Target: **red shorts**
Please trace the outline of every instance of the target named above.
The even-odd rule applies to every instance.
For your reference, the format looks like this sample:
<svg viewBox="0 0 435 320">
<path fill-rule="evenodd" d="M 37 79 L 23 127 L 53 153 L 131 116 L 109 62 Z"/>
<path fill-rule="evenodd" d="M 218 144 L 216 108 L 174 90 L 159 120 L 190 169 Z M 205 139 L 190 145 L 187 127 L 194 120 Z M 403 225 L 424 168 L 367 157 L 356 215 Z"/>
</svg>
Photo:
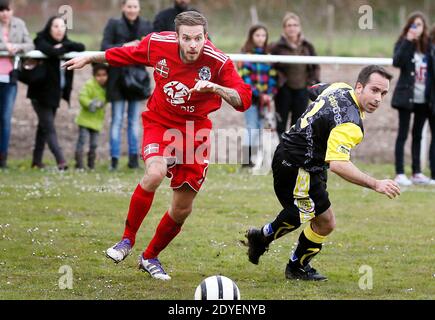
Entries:
<svg viewBox="0 0 435 320">
<path fill-rule="evenodd" d="M 144 161 L 152 157 L 159 156 L 164 157 L 168 165 L 167 177 L 171 179 L 171 188 L 178 189 L 187 183 L 194 191 L 199 192 L 199 191 L 205 180 L 209 163 L 209 130 L 201 131 L 199 136 L 197 130 L 190 130 L 186 134 L 186 128 L 180 129 L 169 128 L 148 118 L 143 117 L 143 128 L 142 157 Z M 208 133 L 204 135 L 204 131 Z"/>
</svg>

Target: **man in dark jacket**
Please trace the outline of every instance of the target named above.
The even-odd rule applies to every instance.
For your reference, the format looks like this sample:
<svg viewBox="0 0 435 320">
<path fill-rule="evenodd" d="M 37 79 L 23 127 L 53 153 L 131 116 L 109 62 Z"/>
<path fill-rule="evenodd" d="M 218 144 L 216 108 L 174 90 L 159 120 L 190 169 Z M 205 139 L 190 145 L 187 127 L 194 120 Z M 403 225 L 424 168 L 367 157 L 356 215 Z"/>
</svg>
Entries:
<svg viewBox="0 0 435 320">
<path fill-rule="evenodd" d="M 168 8 L 163 10 L 156 15 L 153 25 L 154 32 L 171 31 L 175 31 L 175 25 L 174 20 L 177 15 L 185 11 L 192 10 L 189 6 L 191 0 L 175 0 L 173 8 Z"/>
<path fill-rule="evenodd" d="M 119 159 L 121 155 L 121 136 L 125 105 L 128 104 L 128 150 L 129 158 L 128 167 L 134 169 L 139 167 L 138 157 L 140 116 L 141 101 L 147 99 L 149 95 L 149 81 L 149 77 L 143 66 L 132 66 L 119 68 L 111 67 L 109 71 L 109 78 L 107 88 L 107 98 L 112 104 L 112 118 L 110 135 L 111 157 L 111 170 L 117 170 Z M 105 27 L 101 50 L 104 51 L 115 47 L 130 46 L 135 46 L 147 35 L 152 32 L 152 27 L 150 22 L 145 20 L 139 16 L 140 12 L 140 4 L 138 0 L 123 0 L 122 17 L 110 19 Z M 124 80 L 129 78 L 133 74 L 142 74 L 144 81 L 140 81 L 143 85 L 143 90 L 131 90 Z"/>
</svg>

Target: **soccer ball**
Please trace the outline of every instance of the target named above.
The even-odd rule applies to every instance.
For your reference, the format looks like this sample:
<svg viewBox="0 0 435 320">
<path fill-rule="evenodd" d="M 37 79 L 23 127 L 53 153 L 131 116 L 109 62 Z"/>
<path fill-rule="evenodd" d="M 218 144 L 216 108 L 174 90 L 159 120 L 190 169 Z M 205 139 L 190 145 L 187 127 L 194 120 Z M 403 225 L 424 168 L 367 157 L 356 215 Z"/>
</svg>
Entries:
<svg viewBox="0 0 435 320">
<path fill-rule="evenodd" d="M 220 275 L 216 275 L 204 279 L 201 283 L 196 289 L 194 298 L 197 300 L 240 300 L 240 292 L 238 287 L 235 282 L 228 278 Z"/>
</svg>

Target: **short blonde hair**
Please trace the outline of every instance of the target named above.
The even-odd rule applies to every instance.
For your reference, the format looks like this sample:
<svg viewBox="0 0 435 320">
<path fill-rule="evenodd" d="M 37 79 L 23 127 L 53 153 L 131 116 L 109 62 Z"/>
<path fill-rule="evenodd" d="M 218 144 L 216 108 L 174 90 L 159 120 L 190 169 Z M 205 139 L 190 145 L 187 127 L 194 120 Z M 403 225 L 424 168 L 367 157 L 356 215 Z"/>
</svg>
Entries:
<svg viewBox="0 0 435 320">
<path fill-rule="evenodd" d="M 301 22 L 300 17 L 296 14 L 292 12 L 287 12 L 284 17 L 282 21 L 282 26 L 285 27 L 288 21 L 292 19 L 297 21 L 300 25 Z"/>
</svg>

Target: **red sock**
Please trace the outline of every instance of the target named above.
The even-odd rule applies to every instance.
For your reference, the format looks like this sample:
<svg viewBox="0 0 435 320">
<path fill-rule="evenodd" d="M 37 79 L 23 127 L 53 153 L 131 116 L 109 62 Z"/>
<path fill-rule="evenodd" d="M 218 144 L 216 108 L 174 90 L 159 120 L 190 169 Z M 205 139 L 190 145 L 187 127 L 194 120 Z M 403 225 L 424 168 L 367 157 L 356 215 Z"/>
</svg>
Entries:
<svg viewBox="0 0 435 320">
<path fill-rule="evenodd" d="M 166 247 L 178 234 L 181 230 L 181 225 L 177 224 L 169 215 L 167 211 L 159 223 L 159 224 L 156 230 L 156 233 L 143 254 L 143 259 L 152 259 L 157 257 L 162 250 L 166 248 Z"/>
<path fill-rule="evenodd" d="M 128 238 L 133 246 L 136 238 L 136 234 L 142 223 L 145 217 L 149 211 L 153 201 L 154 196 L 155 192 L 148 192 L 143 189 L 139 184 L 135 190 L 131 198 L 128 215 L 127 217 L 123 239 Z"/>
</svg>

